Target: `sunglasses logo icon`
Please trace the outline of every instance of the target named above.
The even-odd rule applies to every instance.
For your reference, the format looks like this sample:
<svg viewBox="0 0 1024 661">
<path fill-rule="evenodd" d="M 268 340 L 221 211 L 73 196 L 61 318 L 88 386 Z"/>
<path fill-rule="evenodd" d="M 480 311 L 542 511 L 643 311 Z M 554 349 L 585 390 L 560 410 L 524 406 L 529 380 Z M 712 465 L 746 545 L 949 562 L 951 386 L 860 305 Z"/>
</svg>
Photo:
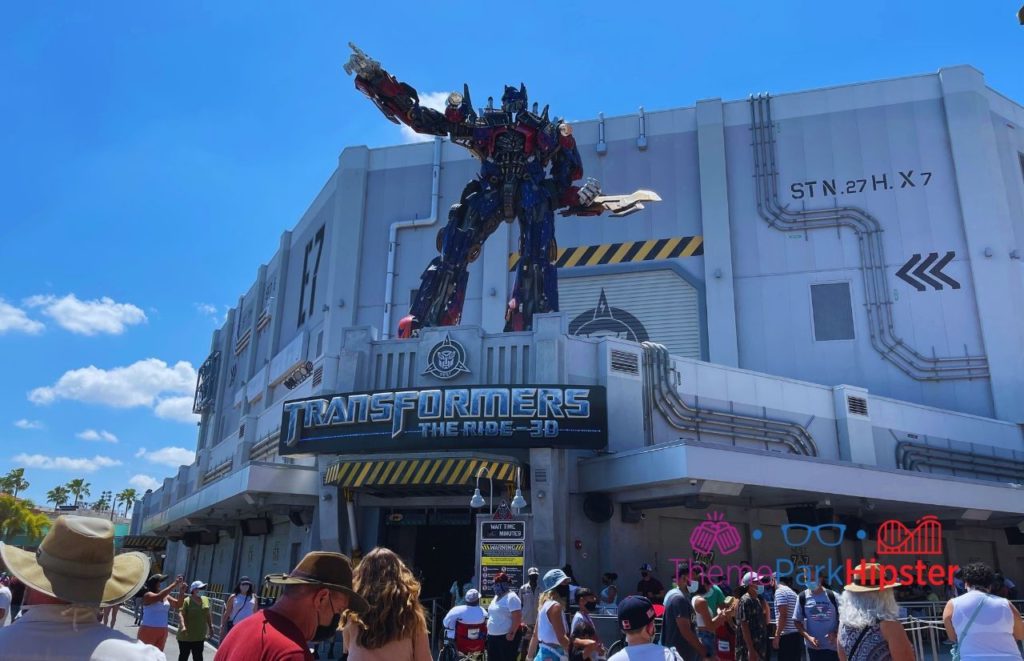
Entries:
<svg viewBox="0 0 1024 661">
<path fill-rule="evenodd" d="M 781 527 L 786 544 L 792 547 L 805 546 L 810 540 L 813 534 L 821 544 L 827 547 L 839 547 L 843 540 L 846 528 L 845 524 L 829 523 L 813 526 L 802 524 L 788 524 Z"/>
</svg>

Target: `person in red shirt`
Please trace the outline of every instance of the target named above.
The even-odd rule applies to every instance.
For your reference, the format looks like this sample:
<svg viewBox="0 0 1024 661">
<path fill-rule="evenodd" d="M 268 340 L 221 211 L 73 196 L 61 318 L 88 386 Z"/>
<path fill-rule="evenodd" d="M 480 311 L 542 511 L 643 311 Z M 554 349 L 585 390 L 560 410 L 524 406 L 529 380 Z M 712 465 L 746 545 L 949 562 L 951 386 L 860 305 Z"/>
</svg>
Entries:
<svg viewBox="0 0 1024 661">
<path fill-rule="evenodd" d="M 285 586 L 281 597 L 269 608 L 261 610 L 234 626 L 222 642 L 215 656 L 215 661 L 310 661 L 314 658 L 308 647 L 308 641 L 316 642 L 335 636 L 342 613 L 347 609 L 359 613 L 367 611 L 368 603 L 352 589 L 353 574 L 350 560 L 344 555 L 327 552 L 311 552 L 288 575 L 268 575 L 268 582 Z"/>
</svg>

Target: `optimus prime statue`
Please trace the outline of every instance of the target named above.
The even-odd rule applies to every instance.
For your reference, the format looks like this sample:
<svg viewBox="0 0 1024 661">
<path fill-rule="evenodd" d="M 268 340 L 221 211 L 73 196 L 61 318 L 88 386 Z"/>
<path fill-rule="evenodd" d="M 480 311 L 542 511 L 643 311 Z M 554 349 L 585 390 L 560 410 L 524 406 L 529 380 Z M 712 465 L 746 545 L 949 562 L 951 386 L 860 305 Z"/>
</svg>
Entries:
<svg viewBox="0 0 1024 661">
<path fill-rule="evenodd" d="M 502 222 L 520 221 L 519 260 L 513 293 L 506 312 L 505 331 L 531 330 L 533 314 L 558 311 L 554 210 L 562 208 L 561 215 L 594 216 L 607 210 L 620 217 L 643 208 L 641 202 L 661 200 L 654 192 L 642 190 L 626 196 L 601 196 L 598 182 L 589 178 L 580 186 L 573 185 L 583 177 L 582 163 L 570 125 L 558 119 L 549 120 L 547 105 L 538 115 L 536 103 L 530 112 L 525 85 L 504 87 L 500 110 L 489 103 L 481 116 L 473 109 L 467 84 L 462 94 L 450 93 L 444 113 L 419 105 L 417 90 L 397 79 L 350 42 L 353 53 L 344 67 L 347 74 L 355 73 L 355 87 L 368 96 L 391 122 L 405 124 L 418 133 L 449 137 L 452 142 L 463 146 L 482 162 L 479 177 L 465 186 L 459 203 L 450 206 L 448 224 L 437 233 L 438 254 L 421 275 L 421 285 L 408 315 L 399 322 L 398 337 L 414 337 L 422 327 L 457 325 L 461 318 L 468 278 L 468 265 L 477 259 L 484 242 Z"/>
</svg>

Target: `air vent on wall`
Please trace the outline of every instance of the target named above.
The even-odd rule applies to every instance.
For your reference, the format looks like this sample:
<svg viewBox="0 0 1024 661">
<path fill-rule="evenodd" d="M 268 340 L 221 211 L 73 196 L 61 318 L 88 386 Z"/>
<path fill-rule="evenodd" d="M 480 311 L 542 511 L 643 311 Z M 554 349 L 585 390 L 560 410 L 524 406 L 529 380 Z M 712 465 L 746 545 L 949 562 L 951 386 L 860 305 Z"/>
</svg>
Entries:
<svg viewBox="0 0 1024 661">
<path fill-rule="evenodd" d="M 635 375 L 639 375 L 639 355 L 632 353 L 613 349 L 610 351 L 611 365 L 611 370 L 618 372 Z"/>
<path fill-rule="evenodd" d="M 850 414 L 866 416 L 868 415 L 868 407 L 866 398 L 847 396 L 848 411 Z"/>
<path fill-rule="evenodd" d="M 238 436 L 240 439 L 244 437 L 245 431 L 245 424 L 241 424 L 238 431 Z"/>
<path fill-rule="evenodd" d="M 534 470 L 534 481 L 537 483 L 545 483 L 547 480 L 547 473 L 546 469 L 538 468 Z"/>
<path fill-rule="evenodd" d="M 321 366 L 315 369 L 313 373 L 312 380 L 312 386 L 315 387 L 319 386 L 322 382 L 323 374 L 323 367 Z"/>
</svg>

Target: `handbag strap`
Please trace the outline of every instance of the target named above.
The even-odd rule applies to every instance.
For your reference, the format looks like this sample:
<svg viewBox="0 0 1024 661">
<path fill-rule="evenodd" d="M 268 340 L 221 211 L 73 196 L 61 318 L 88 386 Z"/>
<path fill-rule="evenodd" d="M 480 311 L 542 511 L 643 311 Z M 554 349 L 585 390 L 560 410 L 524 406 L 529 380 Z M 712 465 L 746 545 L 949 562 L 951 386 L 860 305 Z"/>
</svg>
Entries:
<svg viewBox="0 0 1024 661">
<path fill-rule="evenodd" d="M 982 592 L 983 596 L 977 607 L 969 619 L 964 629 L 963 633 L 958 635 L 957 640 L 958 643 L 962 643 L 970 629 L 971 626 L 986 603 L 988 595 Z"/>
<path fill-rule="evenodd" d="M 868 632 L 874 625 L 872 624 L 863 628 L 854 643 L 848 656 L 849 661 L 854 661 L 856 652 L 864 638 Z"/>
</svg>

